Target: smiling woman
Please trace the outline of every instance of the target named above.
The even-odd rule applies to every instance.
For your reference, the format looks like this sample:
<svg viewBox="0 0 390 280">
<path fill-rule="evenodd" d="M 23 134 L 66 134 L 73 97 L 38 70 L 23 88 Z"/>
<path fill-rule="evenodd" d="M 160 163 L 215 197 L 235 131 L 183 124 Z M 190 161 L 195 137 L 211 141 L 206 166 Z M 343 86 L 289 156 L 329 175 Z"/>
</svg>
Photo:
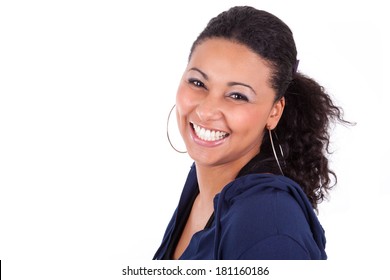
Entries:
<svg viewBox="0 0 390 280">
<path fill-rule="evenodd" d="M 234 7 L 212 19 L 193 44 L 188 63 L 179 85 L 176 101 L 176 112 L 179 130 L 194 164 L 188 176 L 177 208 L 167 229 L 161 245 L 155 255 L 154 259 L 326 259 L 324 232 L 315 213 L 318 204 L 326 195 L 330 187 L 330 175 L 335 175 L 328 167 L 326 152 L 329 141 L 328 127 L 331 120 L 342 121 L 340 108 L 336 107 L 320 85 L 297 71 L 297 53 L 292 33 L 286 24 L 272 14 L 249 7 Z"/>
<path fill-rule="evenodd" d="M 184 74 L 177 93 L 177 116 L 180 130 L 189 154 L 197 164 L 198 173 L 204 168 L 231 170 L 225 178 L 218 176 L 221 182 L 212 179 L 213 185 L 206 188 L 214 194 L 219 192 L 222 184 L 224 185 L 233 180 L 238 171 L 252 158 L 259 153 L 264 128 L 267 124 L 271 127 L 275 127 L 284 107 L 284 98 L 274 102 L 275 94 L 274 90 L 267 85 L 270 78 L 270 70 L 265 61 L 246 46 L 225 39 L 215 38 L 206 41 L 199 45 L 193 52 L 187 69 Z M 219 134 L 220 140 L 211 139 L 213 135 Z M 198 128 L 198 132 L 193 128 Z M 211 174 L 207 174 L 209 179 Z"/>
</svg>

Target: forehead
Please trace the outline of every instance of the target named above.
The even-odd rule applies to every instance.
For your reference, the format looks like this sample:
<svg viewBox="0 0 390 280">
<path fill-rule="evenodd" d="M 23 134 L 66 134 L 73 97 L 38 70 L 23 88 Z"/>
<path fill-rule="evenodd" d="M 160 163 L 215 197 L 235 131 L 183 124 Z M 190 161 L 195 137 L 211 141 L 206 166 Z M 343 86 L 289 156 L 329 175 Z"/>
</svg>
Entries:
<svg viewBox="0 0 390 280">
<path fill-rule="evenodd" d="M 187 68 L 195 67 L 199 68 L 206 72 L 209 76 L 217 78 L 236 79 L 234 80 L 257 82 L 263 83 L 268 81 L 271 73 L 271 68 L 266 60 L 246 46 L 226 39 L 216 38 L 208 39 L 197 45 L 192 54 Z"/>
</svg>

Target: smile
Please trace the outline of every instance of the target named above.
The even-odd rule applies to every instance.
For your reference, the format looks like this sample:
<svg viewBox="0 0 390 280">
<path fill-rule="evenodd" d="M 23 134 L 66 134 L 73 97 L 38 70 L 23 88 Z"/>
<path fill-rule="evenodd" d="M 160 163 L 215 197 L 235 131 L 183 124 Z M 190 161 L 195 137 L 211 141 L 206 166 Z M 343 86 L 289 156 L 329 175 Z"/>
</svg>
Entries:
<svg viewBox="0 0 390 280">
<path fill-rule="evenodd" d="M 212 130 L 206 129 L 203 127 L 201 127 L 193 123 L 191 123 L 191 125 L 197 137 L 204 141 L 210 141 L 208 142 L 217 141 L 223 139 L 229 136 L 229 133 L 221 131 Z"/>
</svg>

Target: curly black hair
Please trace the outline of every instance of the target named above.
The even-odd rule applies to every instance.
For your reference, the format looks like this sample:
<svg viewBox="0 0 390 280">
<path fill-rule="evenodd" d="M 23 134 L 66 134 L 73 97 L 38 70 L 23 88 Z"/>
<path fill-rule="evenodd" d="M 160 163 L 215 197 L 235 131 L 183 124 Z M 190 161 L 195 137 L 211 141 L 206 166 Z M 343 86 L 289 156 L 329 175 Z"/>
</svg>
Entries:
<svg viewBox="0 0 390 280">
<path fill-rule="evenodd" d="M 283 157 L 279 155 L 284 175 L 291 178 L 299 184 L 308 197 L 314 209 L 317 209 L 318 203 L 322 202 L 330 190 L 337 182 L 336 174 L 329 167 L 328 161 L 330 136 L 329 131 L 331 122 L 349 123 L 343 119 L 342 109 L 334 104 L 331 98 L 326 92 L 324 88 L 313 79 L 297 71 L 297 51 L 292 32 L 286 24 L 273 14 L 247 6 L 236 6 L 222 13 L 210 20 L 208 24 L 193 43 L 189 58 L 197 46 L 206 40 L 212 38 L 223 38 L 246 46 L 268 62 L 273 72 L 270 83 L 276 93 L 275 102 L 284 96 L 286 105 L 282 116 L 277 127 L 273 132 L 283 150 Z M 265 172 L 281 173 L 275 164 L 276 160 L 272 151 L 269 134 L 265 132 L 261 148 L 261 152 L 240 171 L 239 176 L 258 170 Z"/>
</svg>

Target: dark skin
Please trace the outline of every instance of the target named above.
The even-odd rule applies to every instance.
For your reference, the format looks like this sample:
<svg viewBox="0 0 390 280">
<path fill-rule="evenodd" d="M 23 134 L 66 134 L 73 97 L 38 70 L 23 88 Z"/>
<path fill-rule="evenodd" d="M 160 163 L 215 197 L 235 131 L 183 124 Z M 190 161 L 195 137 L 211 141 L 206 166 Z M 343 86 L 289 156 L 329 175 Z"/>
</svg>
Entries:
<svg viewBox="0 0 390 280">
<path fill-rule="evenodd" d="M 239 44 L 223 39 L 209 39 L 196 47 L 184 73 L 178 90 L 176 103 L 178 124 L 189 154 L 195 162 L 199 189 L 199 193 L 192 207 L 189 217 L 174 253 L 173 258 L 178 260 L 187 247 L 193 235 L 197 232 L 203 230 L 214 210 L 213 201 L 215 195 L 219 193 L 225 185 L 234 180 L 241 168 L 252 158 L 260 152 L 260 147 L 265 129 L 274 129 L 282 115 L 285 103 L 283 98 L 275 102 L 275 92 L 269 84 L 271 70 L 266 61 L 244 45 Z"/>
</svg>

